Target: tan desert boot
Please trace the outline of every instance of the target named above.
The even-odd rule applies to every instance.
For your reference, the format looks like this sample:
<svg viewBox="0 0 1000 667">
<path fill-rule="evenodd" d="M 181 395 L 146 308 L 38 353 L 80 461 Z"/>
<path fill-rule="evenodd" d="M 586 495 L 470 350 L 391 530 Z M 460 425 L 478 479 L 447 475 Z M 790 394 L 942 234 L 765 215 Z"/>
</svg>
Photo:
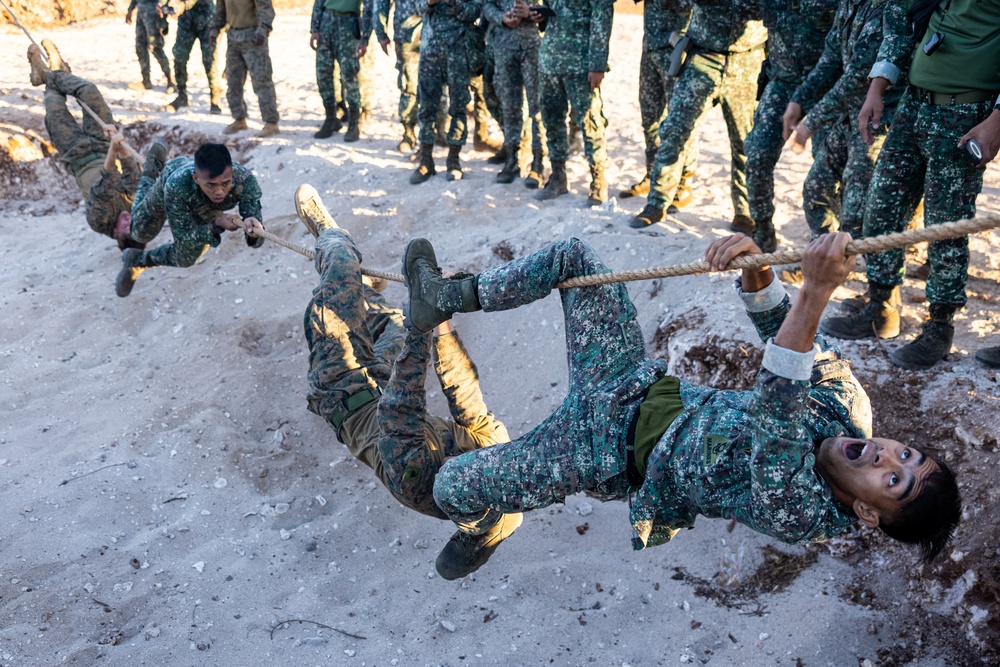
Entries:
<svg viewBox="0 0 1000 667">
<path fill-rule="evenodd" d="M 265 138 L 273 136 L 279 133 L 279 129 L 277 121 L 272 123 L 266 123 L 262 129 L 256 136 L 260 138 Z"/>
<path fill-rule="evenodd" d="M 248 129 L 248 125 L 245 119 L 239 119 L 241 120 L 236 120 L 231 123 L 225 128 L 223 130 L 223 134 L 229 135 L 237 133 L 244 130 Z"/>
<path fill-rule="evenodd" d="M 27 54 L 28 60 L 31 67 L 30 81 L 33 86 L 40 86 L 45 84 L 48 76 L 52 71 L 46 63 L 44 57 L 42 50 L 38 45 L 33 44 L 28 47 Z"/>
</svg>

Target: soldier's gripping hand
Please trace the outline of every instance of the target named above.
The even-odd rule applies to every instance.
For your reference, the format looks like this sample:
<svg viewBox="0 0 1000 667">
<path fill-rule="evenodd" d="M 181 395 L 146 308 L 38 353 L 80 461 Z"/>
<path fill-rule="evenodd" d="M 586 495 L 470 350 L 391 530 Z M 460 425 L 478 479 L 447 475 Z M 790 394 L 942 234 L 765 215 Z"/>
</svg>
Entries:
<svg viewBox="0 0 1000 667">
<path fill-rule="evenodd" d="M 715 240 L 705 252 L 704 260 L 709 266 L 712 271 L 722 271 L 733 259 L 743 256 L 761 255 L 762 251 L 751 238 L 740 233 Z M 774 280 L 774 273 L 768 265 L 754 268 L 743 268 L 742 273 L 742 288 L 744 292 L 756 292 L 768 286 Z"/>
<path fill-rule="evenodd" d="M 810 292 L 817 296 L 824 296 L 827 302 L 833 293 L 847 278 L 856 263 L 856 256 L 846 254 L 847 245 L 853 239 L 847 232 L 839 232 L 819 236 L 808 244 L 804 250 L 802 262 L 803 284 L 802 292 Z"/>
<path fill-rule="evenodd" d="M 974 139 L 980 146 L 982 153 L 982 159 L 977 166 L 981 168 L 985 166 L 995 158 L 1000 148 L 1000 110 L 995 108 L 990 116 L 984 121 L 973 128 L 960 139 L 958 146 L 962 147 L 970 140 Z"/>
<path fill-rule="evenodd" d="M 795 130 L 802 118 L 802 106 L 795 102 L 789 102 L 784 113 L 782 118 L 783 126 L 783 139 L 787 141 Z"/>
<path fill-rule="evenodd" d="M 874 77 L 871 81 L 866 97 L 858 117 L 860 132 L 867 145 L 871 145 L 874 141 L 873 132 L 879 130 L 881 126 L 881 116 L 884 109 L 883 98 L 884 92 L 891 84 L 889 80 L 882 77 Z"/>
<path fill-rule="evenodd" d="M 355 56 L 359 59 L 363 57 L 367 52 L 367 43 L 363 42 L 359 42 L 356 51 Z"/>
<path fill-rule="evenodd" d="M 315 32 L 311 34 L 309 43 L 312 50 L 316 51 L 318 49 L 318 45 L 320 37 L 320 32 Z"/>
</svg>

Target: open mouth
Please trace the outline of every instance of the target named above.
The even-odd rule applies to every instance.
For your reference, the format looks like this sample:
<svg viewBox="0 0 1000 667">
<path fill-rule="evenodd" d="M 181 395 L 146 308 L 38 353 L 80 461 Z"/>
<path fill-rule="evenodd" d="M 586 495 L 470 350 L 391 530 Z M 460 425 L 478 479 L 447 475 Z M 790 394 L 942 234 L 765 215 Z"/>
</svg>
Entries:
<svg viewBox="0 0 1000 667">
<path fill-rule="evenodd" d="M 845 443 L 844 448 L 844 453 L 847 459 L 851 461 L 854 461 L 862 457 L 869 444 L 863 441 L 854 441 L 852 442 Z"/>
</svg>

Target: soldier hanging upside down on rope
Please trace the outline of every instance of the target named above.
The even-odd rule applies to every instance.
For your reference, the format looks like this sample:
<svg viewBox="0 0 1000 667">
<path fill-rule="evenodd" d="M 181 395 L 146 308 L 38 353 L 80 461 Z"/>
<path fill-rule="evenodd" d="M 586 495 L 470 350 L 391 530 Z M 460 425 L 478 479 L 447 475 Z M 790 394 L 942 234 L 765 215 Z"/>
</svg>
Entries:
<svg viewBox="0 0 1000 667">
<path fill-rule="evenodd" d="M 648 360 L 633 306 L 622 283 L 561 290 L 569 360 L 569 392 L 561 407 L 538 427 L 516 440 L 459 456 L 442 465 L 434 484 L 434 501 L 460 528 L 437 558 L 437 571 L 449 580 L 474 572 L 518 526 L 517 513 L 547 506 L 581 490 L 605 499 L 629 498 L 635 550 L 668 542 L 680 528 L 692 528 L 697 515 L 734 519 L 757 531 L 789 543 L 824 540 L 844 531 L 858 520 L 904 542 L 918 544 L 926 561 L 942 551 L 960 517 L 961 504 L 954 476 L 943 462 L 901 442 L 872 437 L 870 403 L 846 360 L 816 332 L 821 313 L 855 262 L 844 255 L 850 236 L 840 232 L 812 240 L 802 257 L 804 284 L 794 305 L 769 268 L 745 269 L 737 289 L 766 349 L 755 387 L 749 391 L 713 390 L 667 375 L 666 362 Z M 544 298 L 562 279 L 608 271 L 590 247 L 577 239 L 556 243 L 533 254 L 475 276 L 443 278 L 430 243 L 418 238 L 405 250 L 403 270 L 410 293 L 406 325 L 413 331 L 429 331 L 458 312 L 507 310 Z M 737 256 L 761 252 L 748 237 L 738 234 L 712 243 L 705 261 L 719 271 Z"/>
<path fill-rule="evenodd" d="M 310 351 L 308 409 L 326 420 L 354 457 L 368 466 L 400 503 L 423 514 L 445 520 L 449 517 L 436 506 L 432 492 L 435 477 L 444 459 L 509 440 L 505 426 L 488 411 L 479 388 L 478 373 L 458 335 L 447 321 L 436 327 L 432 341 L 430 333 L 404 330 L 402 310 L 389 307 L 370 279 L 361 277 L 361 255 L 349 233 L 337 226 L 312 186 L 301 186 L 296 193 L 296 209 L 302 221 L 316 237 L 315 266 L 321 277 L 305 315 L 305 335 Z M 431 356 L 454 422 L 426 414 L 424 387 L 428 363 Z M 520 524 L 520 513 L 505 517 L 510 524 Z M 479 556 L 474 550 L 468 556 L 472 562 Z"/>
</svg>

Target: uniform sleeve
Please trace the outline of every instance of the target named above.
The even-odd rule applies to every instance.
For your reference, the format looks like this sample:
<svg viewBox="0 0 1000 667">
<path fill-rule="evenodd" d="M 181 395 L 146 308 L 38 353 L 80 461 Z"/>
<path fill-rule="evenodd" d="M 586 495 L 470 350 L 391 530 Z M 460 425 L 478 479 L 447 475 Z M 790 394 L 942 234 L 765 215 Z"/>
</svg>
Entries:
<svg viewBox="0 0 1000 667">
<path fill-rule="evenodd" d="M 97 182 L 91 187 L 86 205 L 86 218 L 89 226 L 95 231 L 108 236 L 112 236 L 116 220 L 116 210 L 115 201 L 123 189 L 121 176 L 116 172 L 109 172 L 102 170 L 101 175 Z"/>
<path fill-rule="evenodd" d="M 133 12 L 136 8 L 138 3 L 138 0 L 131 0 L 128 7 L 127 11 L 129 12 Z"/>
<path fill-rule="evenodd" d="M 263 224 L 261 201 L 262 193 L 258 183 L 253 174 L 246 170 L 246 174 L 242 192 L 239 199 L 238 209 L 241 217 L 245 219 L 252 217 L 257 219 Z M 264 237 L 252 237 L 244 233 L 245 239 L 248 246 L 256 248 L 262 246 L 264 242 Z"/>
<path fill-rule="evenodd" d="M 592 0 L 589 46 L 588 67 L 588 72 L 606 72 L 608 68 L 609 45 L 613 20 L 613 0 Z"/>
<path fill-rule="evenodd" d="M 450 4 L 450 14 L 461 22 L 467 24 L 471 24 L 480 17 L 482 4 L 476 0 L 452 0 Z"/>
<path fill-rule="evenodd" d="M 876 60 L 869 74 L 869 78 L 882 77 L 896 84 L 902 71 L 908 68 L 914 51 L 915 41 L 912 35 L 912 29 L 906 14 L 910 3 L 906 0 L 887 0 L 883 3 L 882 20 L 882 39 Z"/>
<path fill-rule="evenodd" d="M 818 61 L 805 79 L 792 94 L 791 101 L 797 103 L 804 109 L 809 109 L 833 87 L 841 75 L 843 70 L 839 39 L 840 32 L 839 27 L 844 19 L 842 11 L 843 5 L 837 14 L 834 26 L 827 34 L 824 44 L 824 49 Z"/>
<path fill-rule="evenodd" d="M 200 244 L 218 248 L 220 242 L 220 238 L 211 233 L 209 220 L 205 220 L 191 211 L 189 204 L 190 192 L 185 181 L 191 180 L 187 177 L 187 172 L 172 175 L 164 185 L 164 205 L 173 236 L 175 240 L 182 236 L 187 243 L 193 245 Z"/>
<path fill-rule="evenodd" d="M 215 7 L 215 12 L 213 15 L 210 26 L 212 30 L 220 31 L 225 27 L 227 23 L 226 4 L 225 0 L 217 0 Z"/>
<path fill-rule="evenodd" d="M 786 291 L 776 276 L 768 286 L 757 292 L 743 292 L 741 279 L 737 279 L 735 286 L 739 295 L 743 301 L 745 309 L 761 340 L 766 342 L 775 336 L 791 307 L 791 303 Z"/>
<path fill-rule="evenodd" d="M 321 23 L 321 19 L 323 11 L 323 5 L 325 4 L 325 0 L 314 0 L 314 3 L 311 15 L 310 28 L 310 33 L 312 34 L 320 31 Z"/>
<path fill-rule="evenodd" d="M 504 10 L 501 8 L 499 0 L 484 0 L 482 7 L 482 15 L 489 23 L 499 29 L 509 29 L 503 23 Z"/>
<path fill-rule="evenodd" d="M 258 26 L 263 27 L 269 32 L 272 32 L 275 14 L 271 0 L 254 0 L 258 22 Z M 224 5 L 224 0 L 219 3 Z"/>
<path fill-rule="evenodd" d="M 882 39 L 882 13 L 876 10 L 868 18 L 861 30 L 852 50 L 852 55 L 835 84 L 809 111 L 805 121 L 806 127 L 813 132 L 842 116 L 859 108 L 863 102 L 868 88 L 868 75 L 876 59 Z"/>
<path fill-rule="evenodd" d="M 372 0 L 373 10 L 373 27 L 376 37 L 379 42 L 389 41 L 389 37 L 386 31 L 386 27 L 390 11 L 390 0 Z M 402 11 L 401 6 L 398 2 L 396 5 L 396 11 Z"/>
</svg>

